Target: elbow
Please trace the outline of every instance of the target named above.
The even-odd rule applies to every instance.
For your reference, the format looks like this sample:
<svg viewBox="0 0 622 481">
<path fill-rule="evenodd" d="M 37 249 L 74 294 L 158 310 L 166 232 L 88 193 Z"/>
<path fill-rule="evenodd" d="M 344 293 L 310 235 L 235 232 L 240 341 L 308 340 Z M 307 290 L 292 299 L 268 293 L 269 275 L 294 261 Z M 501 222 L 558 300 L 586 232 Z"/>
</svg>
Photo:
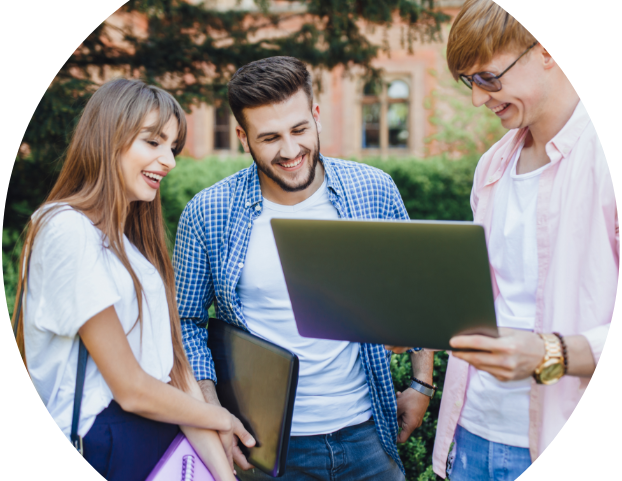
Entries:
<svg viewBox="0 0 622 481">
<path fill-rule="evenodd" d="M 130 413 L 141 414 L 149 411 L 149 406 L 146 405 L 149 398 L 144 391 L 142 382 L 129 381 L 119 389 L 115 390 L 113 394 L 115 400 L 123 410 Z"/>
</svg>

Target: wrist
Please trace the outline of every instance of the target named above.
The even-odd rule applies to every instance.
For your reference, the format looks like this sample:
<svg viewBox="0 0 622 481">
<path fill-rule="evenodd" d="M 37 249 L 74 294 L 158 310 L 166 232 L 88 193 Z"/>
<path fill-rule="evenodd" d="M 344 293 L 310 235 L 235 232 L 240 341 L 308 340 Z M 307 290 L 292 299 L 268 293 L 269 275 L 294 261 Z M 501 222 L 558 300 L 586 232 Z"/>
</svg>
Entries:
<svg viewBox="0 0 622 481">
<path fill-rule="evenodd" d="M 411 380 L 410 388 L 426 396 L 431 399 L 435 395 L 437 388 L 435 385 L 426 382 L 415 377 L 414 376 Z"/>
<path fill-rule="evenodd" d="M 553 334 L 547 334 L 539 333 L 538 335 L 541 339 L 544 345 L 544 355 L 534 371 L 533 376 L 537 383 L 548 385 L 556 383 L 566 373 L 564 352 L 564 348 L 560 336 Z"/>
</svg>

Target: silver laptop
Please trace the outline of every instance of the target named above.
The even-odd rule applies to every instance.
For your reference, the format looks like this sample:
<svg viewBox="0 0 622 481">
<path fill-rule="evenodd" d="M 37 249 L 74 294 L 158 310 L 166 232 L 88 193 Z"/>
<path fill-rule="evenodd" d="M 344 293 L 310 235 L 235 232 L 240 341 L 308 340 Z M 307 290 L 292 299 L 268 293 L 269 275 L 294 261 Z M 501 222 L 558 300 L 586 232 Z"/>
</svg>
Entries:
<svg viewBox="0 0 622 481">
<path fill-rule="evenodd" d="M 413 221 L 321 220 L 271 219 L 271 223 L 299 333 L 305 337 L 450 350 L 449 339 L 458 334 L 479 334 L 498 337 L 488 257 L 483 227 L 470 222 Z"/>
</svg>

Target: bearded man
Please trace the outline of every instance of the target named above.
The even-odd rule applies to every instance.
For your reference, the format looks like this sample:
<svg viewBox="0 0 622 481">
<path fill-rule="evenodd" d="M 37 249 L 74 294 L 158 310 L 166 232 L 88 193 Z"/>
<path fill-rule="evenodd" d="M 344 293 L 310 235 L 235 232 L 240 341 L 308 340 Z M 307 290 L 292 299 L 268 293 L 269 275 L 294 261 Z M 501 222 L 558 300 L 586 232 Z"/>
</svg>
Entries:
<svg viewBox="0 0 622 481">
<path fill-rule="evenodd" d="M 207 402 L 218 403 L 214 383 L 216 379 L 211 354 L 206 345 L 209 306 L 214 303 L 217 317 L 292 351 L 299 356 L 300 367 L 286 471 L 283 480 L 405 480 L 396 442 L 404 442 L 421 423 L 430 398 L 411 387 L 396 398 L 389 368 L 390 352 L 377 345 L 304 338 L 298 334 L 269 219 L 273 218 L 322 219 L 409 219 L 404 204 L 392 179 L 380 170 L 358 163 L 325 157 L 320 154 L 320 108 L 313 100 L 311 77 L 304 63 L 292 57 L 273 57 L 251 63 L 239 69 L 228 84 L 229 105 L 239 125 L 235 128 L 240 141 L 255 163 L 198 194 L 187 206 L 180 220 L 174 255 L 179 305 L 185 349 Z M 429 351 L 412 352 L 414 378 L 431 385 L 433 358 Z M 238 449 L 234 455 L 241 481 L 270 478 L 251 466 Z"/>
</svg>

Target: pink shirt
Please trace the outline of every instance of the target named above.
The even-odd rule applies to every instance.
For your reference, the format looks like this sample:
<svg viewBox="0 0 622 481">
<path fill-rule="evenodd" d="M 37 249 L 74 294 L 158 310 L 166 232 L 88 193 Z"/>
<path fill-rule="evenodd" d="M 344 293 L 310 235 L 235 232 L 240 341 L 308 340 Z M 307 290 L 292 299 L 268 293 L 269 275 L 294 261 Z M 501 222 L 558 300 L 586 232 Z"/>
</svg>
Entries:
<svg viewBox="0 0 622 481">
<path fill-rule="evenodd" d="M 583 334 L 589 342 L 594 358 L 598 362 L 605 342 L 612 316 L 617 286 L 619 261 L 619 230 L 613 186 L 604 153 L 593 125 L 583 105 L 580 101 L 572 116 L 563 128 L 545 147 L 552 165 L 541 174 L 538 188 L 537 227 L 538 285 L 536 295 L 535 332 L 558 332 L 564 335 Z M 589 382 L 588 378 L 565 376 L 557 383 L 548 387 L 531 382 L 529 441 L 532 461 L 547 447 L 573 412 Z M 528 131 L 524 129 L 510 131 L 482 157 L 476 169 L 471 197 L 474 221 L 484 226 L 487 238 L 490 234 L 495 189 L 515 151 Z M 468 364 L 450 355 L 439 416 L 433 456 L 434 472 L 445 479 L 447 457 L 465 398 L 468 378 Z M 499 295 L 494 271 L 491 267 L 494 296 Z"/>
</svg>

